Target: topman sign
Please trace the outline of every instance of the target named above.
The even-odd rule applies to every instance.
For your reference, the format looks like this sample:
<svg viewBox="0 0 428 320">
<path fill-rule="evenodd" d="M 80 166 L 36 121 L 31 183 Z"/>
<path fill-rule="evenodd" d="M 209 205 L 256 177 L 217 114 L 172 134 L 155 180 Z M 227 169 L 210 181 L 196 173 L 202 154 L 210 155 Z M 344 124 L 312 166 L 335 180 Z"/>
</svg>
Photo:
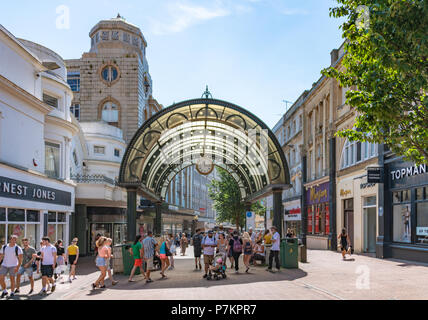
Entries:
<svg viewBox="0 0 428 320">
<path fill-rule="evenodd" d="M 397 180 L 399 180 L 403 178 L 417 175 L 421 174 L 426 173 L 426 164 L 422 164 L 418 166 L 416 165 L 405 168 L 400 169 L 391 171 L 390 173 L 391 175 L 392 181 Z"/>
</svg>

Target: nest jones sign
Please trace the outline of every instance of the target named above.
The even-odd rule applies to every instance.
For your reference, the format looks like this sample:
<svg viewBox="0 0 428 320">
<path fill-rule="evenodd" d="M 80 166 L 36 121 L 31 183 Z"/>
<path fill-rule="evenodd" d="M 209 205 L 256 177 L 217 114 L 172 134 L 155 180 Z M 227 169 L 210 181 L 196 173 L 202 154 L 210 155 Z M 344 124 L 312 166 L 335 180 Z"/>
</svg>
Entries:
<svg viewBox="0 0 428 320">
<path fill-rule="evenodd" d="M 16 199 L 34 201 L 60 205 L 71 206 L 71 193 L 64 191 L 28 183 L 3 177 L 0 177 L 0 197 L 12 198 Z"/>
</svg>

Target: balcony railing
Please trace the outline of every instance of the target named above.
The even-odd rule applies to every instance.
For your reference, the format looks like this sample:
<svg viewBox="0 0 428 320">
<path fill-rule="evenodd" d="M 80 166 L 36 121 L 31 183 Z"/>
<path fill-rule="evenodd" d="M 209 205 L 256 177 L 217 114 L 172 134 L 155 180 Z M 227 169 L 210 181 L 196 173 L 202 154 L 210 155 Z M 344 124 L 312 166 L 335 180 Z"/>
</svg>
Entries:
<svg viewBox="0 0 428 320">
<path fill-rule="evenodd" d="M 92 183 L 101 184 L 106 183 L 112 185 L 117 185 L 117 181 L 114 179 L 112 179 L 100 174 L 96 174 L 92 175 L 74 175 L 70 178 L 74 181 L 78 183 Z"/>
</svg>

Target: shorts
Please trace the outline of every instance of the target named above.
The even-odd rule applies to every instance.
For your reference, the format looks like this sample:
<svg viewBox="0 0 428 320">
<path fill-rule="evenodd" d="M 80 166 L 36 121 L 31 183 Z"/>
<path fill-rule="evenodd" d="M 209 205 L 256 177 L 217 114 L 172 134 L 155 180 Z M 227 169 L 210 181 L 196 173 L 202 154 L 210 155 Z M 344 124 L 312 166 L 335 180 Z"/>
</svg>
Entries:
<svg viewBox="0 0 428 320">
<path fill-rule="evenodd" d="M 7 276 L 5 275 L 9 274 L 9 276 L 13 276 L 14 277 L 16 273 L 15 272 L 15 268 L 17 267 L 9 267 L 1 266 L 0 269 L 0 275 L 2 275 Z"/>
<path fill-rule="evenodd" d="M 51 278 L 53 276 L 54 270 L 53 265 L 41 265 L 41 271 L 42 277 L 45 276 L 49 278 Z"/>
<path fill-rule="evenodd" d="M 96 266 L 99 267 L 106 267 L 106 259 L 102 257 L 97 257 L 95 261 L 96 262 Z"/>
<path fill-rule="evenodd" d="M 22 266 L 21 266 L 18 271 L 18 274 L 22 276 L 24 273 L 28 273 L 26 274 L 30 277 L 34 276 L 33 275 L 33 268 L 31 266 L 27 268 L 25 268 Z"/>
<path fill-rule="evenodd" d="M 139 267 L 143 266 L 142 265 L 142 261 L 143 263 L 142 259 L 134 259 L 134 266 Z"/>
<path fill-rule="evenodd" d="M 204 253 L 204 263 L 206 264 L 210 264 L 210 265 L 212 264 L 214 260 L 214 256 L 212 255 L 205 255 Z"/>
<path fill-rule="evenodd" d="M 63 265 L 65 264 L 64 259 L 64 257 L 62 256 L 58 256 L 56 261 L 57 265 Z"/>
<path fill-rule="evenodd" d="M 154 268 L 153 261 L 153 257 L 145 259 L 145 261 L 147 265 L 146 270 L 150 270 Z"/>
<path fill-rule="evenodd" d="M 74 264 L 74 260 L 75 261 L 77 256 L 75 255 L 69 255 L 69 264 L 72 265 Z"/>
<path fill-rule="evenodd" d="M 194 257 L 197 258 L 201 257 L 202 251 L 201 249 L 194 249 Z"/>
</svg>

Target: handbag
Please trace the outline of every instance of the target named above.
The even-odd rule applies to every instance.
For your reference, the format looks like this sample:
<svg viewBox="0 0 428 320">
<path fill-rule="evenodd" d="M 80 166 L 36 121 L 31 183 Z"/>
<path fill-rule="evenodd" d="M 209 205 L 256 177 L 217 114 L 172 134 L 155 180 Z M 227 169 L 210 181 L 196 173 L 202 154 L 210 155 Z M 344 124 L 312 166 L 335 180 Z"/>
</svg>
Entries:
<svg viewBox="0 0 428 320">
<path fill-rule="evenodd" d="M 31 267 L 34 273 L 37 269 L 37 265 L 35 261 L 33 261 L 31 265 Z"/>
<path fill-rule="evenodd" d="M 166 256 L 172 256 L 172 254 L 170 250 L 166 244 L 165 242 L 165 248 Z"/>
</svg>

